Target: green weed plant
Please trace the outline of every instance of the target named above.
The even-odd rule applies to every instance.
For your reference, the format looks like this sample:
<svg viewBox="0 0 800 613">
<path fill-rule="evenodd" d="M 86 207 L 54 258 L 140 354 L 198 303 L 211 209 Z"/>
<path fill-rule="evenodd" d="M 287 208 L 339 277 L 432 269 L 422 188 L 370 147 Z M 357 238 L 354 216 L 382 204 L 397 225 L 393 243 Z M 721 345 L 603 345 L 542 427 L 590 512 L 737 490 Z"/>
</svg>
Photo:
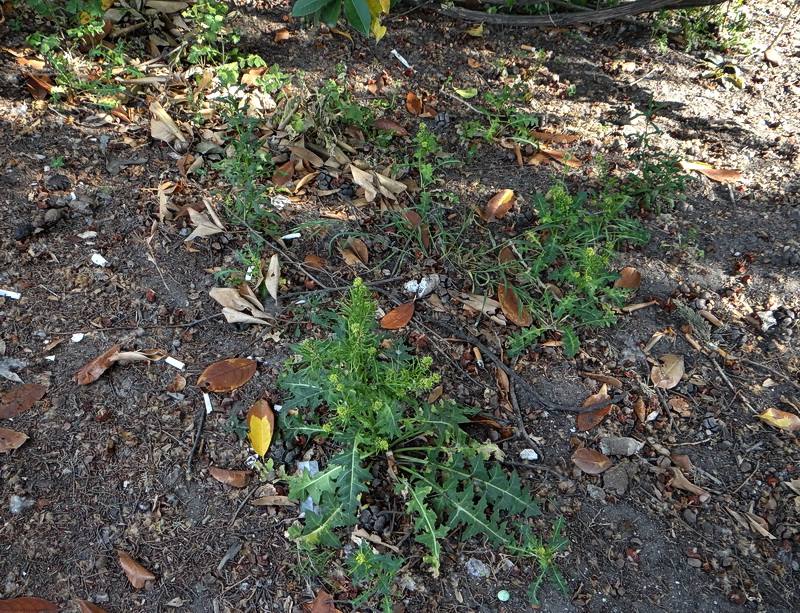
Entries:
<svg viewBox="0 0 800 613">
<path fill-rule="evenodd" d="M 537 582 L 546 576 L 561 580 L 552 556 L 567 545 L 565 540 L 542 540 L 533 534 L 528 519 L 541 514 L 538 502 L 516 473 L 508 473 L 491 457 L 500 454 L 498 447 L 472 440 L 461 427 L 475 411 L 448 401 L 429 403 L 420 398 L 440 381 L 438 375 L 431 372 L 432 358 L 416 358 L 405 345 L 380 333 L 375 318 L 376 304 L 369 289 L 357 278 L 344 303 L 332 338 L 310 339 L 294 347 L 297 357 L 289 362 L 279 385 L 286 395 L 283 406 L 284 426 L 287 437 L 304 435 L 310 441 L 324 440 L 332 451 L 324 466 L 313 476 L 308 470 L 289 478 L 289 497 L 302 502 L 311 496 L 315 509 L 306 511 L 304 523 L 292 526 L 288 533 L 304 546 L 339 547 L 348 527 L 357 524 L 360 511 L 371 500 L 384 502 L 386 483 L 380 483 L 381 492 L 373 491 L 374 475 L 381 475 L 391 484 L 390 504 L 404 506 L 416 541 L 425 549 L 423 560 L 437 575 L 441 566 L 442 542 L 450 533 L 459 533 L 462 539 L 481 538 L 510 555 L 538 562 Z M 365 579 L 380 568 L 374 587 L 386 596 L 392 588 L 391 577 L 400 565 L 392 558 L 377 557 L 361 550 L 350 564 L 356 579 Z M 539 593 L 534 580 L 532 595 Z"/>
</svg>

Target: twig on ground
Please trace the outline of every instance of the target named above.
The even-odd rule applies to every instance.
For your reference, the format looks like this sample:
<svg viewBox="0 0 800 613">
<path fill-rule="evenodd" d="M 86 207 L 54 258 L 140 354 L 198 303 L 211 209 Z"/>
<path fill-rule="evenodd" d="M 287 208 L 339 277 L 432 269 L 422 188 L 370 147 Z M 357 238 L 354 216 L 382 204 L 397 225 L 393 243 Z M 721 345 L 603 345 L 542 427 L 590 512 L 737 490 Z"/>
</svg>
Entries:
<svg viewBox="0 0 800 613">
<path fill-rule="evenodd" d="M 245 498 L 241 502 L 229 520 L 228 527 L 231 528 L 239 514 L 244 506 L 252 497 L 258 488 L 256 487 L 252 487 Z"/>
<path fill-rule="evenodd" d="M 782 379 L 788 384 L 798 390 L 800 390 L 800 386 L 791 379 L 788 375 L 784 374 L 777 370 L 763 364 L 743 358 L 738 358 L 738 361 L 751 366 L 758 368 Z"/>
<path fill-rule="evenodd" d="M 509 396 L 520 432 L 522 436 L 525 440 L 529 447 L 533 449 L 539 457 L 542 461 L 543 454 L 540 448 L 528 433 L 526 427 L 521 410 L 518 403 L 514 383 L 509 382 Z"/>
<path fill-rule="evenodd" d="M 192 448 L 191 448 L 187 462 L 186 473 L 187 478 L 189 477 L 192 469 L 193 459 L 201 440 L 206 417 L 206 410 L 205 403 L 202 402 L 199 422 L 195 433 L 195 437 Z"/>
<path fill-rule="evenodd" d="M 213 315 L 198 319 L 182 324 L 162 324 L 146 325 L 124 326 L 114 326 L 97 328 L 91 327 L 87 331 L 95 332 L 100 331 L 117 331 L 145 329 L 177 328 L 184 328 L 193 326 L 215 318 L 222 317 L 222 313 L 218 313 Z M 70 335 L 78 333 L 85 333 L 88 329 L 84 329 L 69 331 L 50 331 L 49 334 L 54 335 Z"/>
</svg>

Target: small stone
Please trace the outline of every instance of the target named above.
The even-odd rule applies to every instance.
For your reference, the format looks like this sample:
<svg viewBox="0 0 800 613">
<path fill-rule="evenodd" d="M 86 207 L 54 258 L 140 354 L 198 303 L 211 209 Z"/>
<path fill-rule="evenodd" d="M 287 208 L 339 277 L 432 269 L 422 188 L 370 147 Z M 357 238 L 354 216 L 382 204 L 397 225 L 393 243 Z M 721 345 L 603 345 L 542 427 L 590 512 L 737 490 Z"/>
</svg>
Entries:
<svg viewBox="0 0 800 613">
<path fill-rule="evenodd" d="M 700 568 L 702 565 L 702 560 L 701 560 L 697 558 L 691 557 L 687 559 L 687 561 L 688 565 L 695 568 Z"/>
<path fill-rule="evenodd" d="M 697 512 L 692 509 L 687 508 L 683 512 L 683 517 L 686 522 L 690 524 L 694 524 L 697 519 Z"/>
<path fill-rule="evenodd" d="M 71 186 L 71 182 L 68 177 L 61 174 L 56 174 L 49 178 L 46 183 L 46 186 L 49 191 L 63 191 L 68 190 Z"/>
<path fill-rule="evenodd" d="M 645 443 L 629 437 L 611 437 L 602 437 L 600 444 L 600 449 L 602 453 L 606 455 L 625 456 L 630 456 L 639 452 Z"/>
</svg>

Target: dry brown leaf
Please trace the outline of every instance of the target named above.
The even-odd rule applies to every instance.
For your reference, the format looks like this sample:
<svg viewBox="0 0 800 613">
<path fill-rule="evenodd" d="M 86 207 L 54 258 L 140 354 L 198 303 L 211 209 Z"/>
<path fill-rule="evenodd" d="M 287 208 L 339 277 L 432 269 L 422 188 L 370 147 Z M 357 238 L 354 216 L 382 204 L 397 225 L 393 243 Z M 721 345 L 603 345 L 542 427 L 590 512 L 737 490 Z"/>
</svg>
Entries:
<svg viewBox="0 0 800 613">
<path fill-rule="evenodd" d="M 110 358 L 120 351 L 122 344 L 117 344 L 112 347 L 102 354 L 83 366 L 76 373 L 72 379 L 80 385 L 86 385 L 95 381 L 112 365 Z"/>
<path fill-rule="evenodd" d="M 308 163 L 311 167 L 318 168 L 322 168 L 325 164 L 324 160 L 316 154 L 303 146 L 296 145 L 287 147 L 295 157 Z"/>
<path fill-rule="evenodd" d="M 376 129 L 404 136 L 408 135 L 408 131 L 398 123 L 391 120 L 381 118 L 374 121 L 373 125 Z"/>
<path fill-rule="evenodd" d="M 272 177 L 272 183 L 278 187 L 283 187 L 292 180 L 294 172 L 294 162 L 290 160 L 277 167 L 275 172 Z"/>
<path fill-rule="evenodd" d="M 427 404 L 432 404 L 438 400 L 442 396 L 443 392 L 443 386 L 438 384 L 430 393 L 426 400 Z"/>
<path fill-rule="evenodd" d="M 587 377 L 591 379 L 610 386 L 617 388 L 622 388 L 622 382 L 618 379 L 612 376 L 596 373 L 586 372 L 581 373 Z"/>
<path fill-rule="evenodd" d="M 680 415 L 685 417 L 691 415 L 692 411 L 691 411 L 689 402 L 682 398 L 678 397 L 676 398 L 672 398 L 668 401 L 668 405 Z"/>
<path fill-rule="evenodd" d="M 560 134 L 544 132 L 532 132 L 531 137 L 542 142 L 547 142 L 559 144 L 565 144 L 570 143 L 578 139 L 579 137 L 575 135 Z"/>
<path fill-rule="evenodd" d="M 270 495 L 253 499 L 250 503 L 254 506 L 297 506 L 297 502 L 292 500 L 287 496 L 282 495 Z"/>
<path fill-rule="evenodd" d="M 197 384 L 204 392 L 227 392 L 242 386 L 254 376 L 257 368 L 257 362 L 251 359 L 243 358 L 231 358 L 214 363 L 205 369 L 198 379 Z"/>
<path fill-rule="evenodd" d="M 397 200 L 396 195 L 401 193 L 407 190 L 407 186 L 404 182 L 397 181 L 387 176 L 380 173 L 375 173 L 375 177 L 378 181 L 378 188 L 381 194 L 393 200 Z"/>
<path fill-rule="evenodd" d="M 742 178 L 741 172 L 735 170 L 725 169 L 717 169 L 708 164 L 698 162 L 682 161 L 677 165 L 684 170 L 694 170 L 702 174 L 715 181 L 723 183 L 731 183 Z"/>
<path fill-rule="evenodd" d="M 152 350 L 130 351 L 120 351 L 109 357 L 109 362 L 136 362 L 140 361 L 155 362 L 160 360 L 166 356 L 167 354 L 161 350 L 157 349 Z"/>
<path fill-rule="evenodd" d="M 495 314 L 501 307 L 499 302 L 486 296 L 466 293 L 461 293 L 459 296 L 459 300 L 465 305 L 477 311 L 490 316 Z"/>
<path fill-rule="evenodd" d="M 590 396 L 581 406 L 585 407 L 605 402 L 610 403 L 591 410 L 578 413 L 576 418 L 577 428 L 578 432 L 586 432 L 597 426 L 612 409 L 613 405 L 610 402 L 611 398 L 607 393 L 607 385 L 603 384 L 600 391 Z"/>
<path fill-rule="evenodd" d="M 423 107 L 422 112 L 418 115 L 422 118 L 427 118 L 432 119 L 436 117 L 439 113 L 434 108 L 426 104 Z"/>
<path fill-rule="evenodd" d="M 45 387 L 39 384 L 32 383 L 16 388 L 5 394 L 0 402 L 0 419 L 8 419 L 30 408 L 43 397 L 47 391 Z"/>
<path fill-rule="evenodd" d="M 177 372 L 172 382 L 166 386 L 167 391 L 173 393 L 177 393 L 181 392 L 185 389 L 186 383 L 186 378 Z"/>
<path fill-rule="evenodd" d="M 579 448 L 571 457 L 572 462 L 583 472 L 589 474 L 601 474 L 610 468 L 613 464 L 610 458 L 597 451 L 585 448 Z"/>
<path fill-rule="evenodd" d="M 690 482 L 683 474 L 680 468 L 676 467 L 671 468 L 673 475 L 671 482 L 671 486 L 696 494 L 701 502 L 709 501 L 711 494 L 702 488 Z"/>
<path fill-rule="evenodd" d="M 0 613 L 58 613 L 62 609 L 49 601 L 43 599 L 30 597 L 23 597 L 21 598 L 15 598 L 4 600 L 0 600 Z"/>
<path fill-rule="evenodd" d="M 119 558 L 119 562 L 127 577 L 132 586 L 137 589 L 143 588 L 148 581 L 154 581 L 155 577 L 152 573 L 136 562 L 130 555 L 123 551 L 117 550 Z"/>
<path fill-rule="evenodd" d="M 503 189 L 492 197 L 487 204 L 485 208 L 485 221 L 491 221 L 504 217 L 513 206 L 515 201 L 515 192 L 510 189 Z"/>
<path fill-rule="evenodd" d="M 334 607 L 332 596 L 323 590 L 319 590 L 316 597 L 308 611 L 310 613 L 340 613 L 339 610 Z"/>
<path fill-rule="evenodd" d="M 509 284 L 498 286 L 498 300 L 502 310 L 507 319 L 518 326 L 527 327 L 533 323 L 533 318 L 526 306 L 521 303 L 517 295 L 515 288 Z"/>
<path fill-rule="evenodd" d="M 291 36 L 289 32 L 286 28 L 279 28 L 275 33 L 273 38 L 274 42 L 282 42 L 288 40 Z"/>
<path fill-rule="evenodd" d="M 408 92 L 405 102 L 406 108 L 412 115 L 419 115 L 423 112 L 423 107 L 421 99 L 417 95 L 412 92 Z"/>
<path fill-rule="evenodd" d="M 693 469 L 691 461 L 688 455 L 678 454 L 673 452 L 670 456 L 671 460 L 677 467 L 690 473 Z"/>
<path fill-rule="evenodd" d="M 314 254 L 308 253 L 304 260 L 304 263 L 311 267 L 316 268 L 321 270 L 325 270 L 327 265 L 326 260 Z"/>
<path fill-rule="evenodd" d="M 354 265 L 359 263 L 367 265 L 369 260 L 369 252 L 365 243 L 360 238 L 350 238 L 340 249 L 340 251 L 347 264 Z"/>
<path fill-rule="evenodd" d="M 426 251 L 430 249 L 430 234 L 427 223 L 426 225 L 421 217 L 417 212 L 410 209 L 405 209 L 402 213 L 403 217 L 408 223 L 411 228 L 419 231 L 420 239 Z"/>
<path fill-rule="evenodd" d="M 415 309 L 414 301 L 410 301 L 388 312 L 381 320 L 380 324 L 382 328 L 389 330 L 393 330 L 401 328 L 408 324 L 411 319 L 412 319 Z"/>
<path fill-rule="evenodd" d="M 280 280 L 280 262 L 277 254 L 275 254 L 271 257 L 264 285 L 268 292 L 277 303 L 278 297 L 278 291 Z"/>
<path fill-rule="evenodd" d="M 271 323 L 263 318 L 248 315 L 244 313 L 226 307 L 222 309 L 222 313 L 228 323 L 244 323 L 265 325 Z M 261 314 L 268 317 L 268 314 L 262 312 Z"/>
<path fill-rule="evenodd" d="M 209 216 L 204 213 L 199 212 L 192 208 L 188 208 L 188 213 L 192 223 L 195 227 L 191 234 L 183 242 L 188 242 L 198 237 L 210 236 L 225 231 L 224 227 L 215 223 Z"/>
<path fill-rule="evenodd" d="M 149 109 L 153 116 L 151 120 L 151 135 L 154 139 L 163 141 L 169 143 L 177 139 L 184 143 L 189 143 L 178 126 L 161 105 L 160 103 L 153 101 L 150 105 Z"/>
<path fill-rule="evenodd" d="M 97 605 L 86 600 L 78 600 L 80 608 L 80 613 L 106 613 L 106 611 Z"/>
<path fill-rule="evenodd" d="M 650 376 L 654 386 L 663 389 L 671 389 L 678 385 L 684 373 L 684 356 L 675 354 L 667 354 L 661 357 L 661 365 L 654 365 L 651 370 Z"/>
<path fill-rule="evenodd" d="M 633 267 L 625 267 L 620 272 L 621 277 L 614 282 L 614 287 L 628 289 L 636 289 L 640 286 L 641 280 L 641 273 Z"/>
<path fill-rule="evenodd" d="M 503 426 L 490 417 L 479 413 L 470 415 L 469 419 L 471 423 L 483 426 L 494 430 L 500 434 L 502 438 L 510 438 L 513 434 L 513 429 Z"/>
<path fill-rule="evenodd" d="M 578 167 L 582 166 L 582 162 L 578 160 L 573 156 L 567 152 L 547 149 L 541 149 L 540 152 L 548 156 L 552 159 L 567 166 L 574 167 Z"/>
<path fill-rule="evenodd" d="M 640 396 L 634 404 L 633 409 L 636 416 L 638 420 L 642 423 L 646 422 L 647 418 L 647 410 L 646 406 L 642 397 Z"/>
<path fill-rule="evenodd" d="M 51 90 L 55 85 L 49 77 L 45 75 L 40 76 L 32 75 L 27 75 L 25 82 L 25 86 L 34 98 L 38 100 L 45 100 L 50 94 Z"/>
<path fill-rule="evenodd" d="M 765 519 L 750 512 L 744 512 L 743 514 L 752 529 L 762 536 L 771 540 L 775 540 L 778 538 L 768 531 L 768 525 Z"/>
<path fill-rule="evenodd" d="M 349 168 L 355 183 L 364 189 L 364 196 L 368 202 L 372 202 L 377 197 L 378 191 L 374 184 L 373 172 L 363 171 L 353 164 L 349 164 Z"/>
<path fill-rule="evenodd" d="M 238 311 L 253 310 L 254 306 L 246 297 L 242 295 L 240 291 L 234 288 L 213 288 L 209 292 L 209 296 L 222 306 Z"/>
<path fill-rule="evenodd" d="M 5 428 L 0 428 L 0 453 L 4 453 L 12 451 L 18 448 L 29 438 L 26 434 Z"/>
<path fill-rule="evenodd" d="M 252 475 L 252 471 L 230 470 L 213 466 L 209 466 L 208 469 L 213 478 L 222 483 L 237 488 L 243 488 L 248 484 Z"/>
<path fill-rule="evenodd" d="M 800 429 L 800 418 L 796 414 L 787 412 L 773 408 L 769 408 L 757 416 L 759 419 L 772 426 L 788 432 L 793 432 Z"/>
</svg>

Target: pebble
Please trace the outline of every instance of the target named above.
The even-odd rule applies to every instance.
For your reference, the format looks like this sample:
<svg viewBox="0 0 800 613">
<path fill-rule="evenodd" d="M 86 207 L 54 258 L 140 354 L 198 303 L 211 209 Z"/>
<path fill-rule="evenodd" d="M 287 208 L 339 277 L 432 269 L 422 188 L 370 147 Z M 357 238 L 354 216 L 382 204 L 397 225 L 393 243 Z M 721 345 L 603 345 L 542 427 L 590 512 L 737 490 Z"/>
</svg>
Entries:
<svg viewBox="0 0 800 613">
<path fill-rule="evenodd" d="M 688 508 L 683 511 L 683 517 L 686 522 L 690 524 L 694 524 L 697 519 L 697 513 L 693 510 Z"/>
<path fill-rule="evenodd" d="M 702 565 L 702 560 L 701 560 L 697 558 L 691 557 L 687 559 L 687 561 L 688 565 L 695 568 L 700 568 Z"/>
</svg>

